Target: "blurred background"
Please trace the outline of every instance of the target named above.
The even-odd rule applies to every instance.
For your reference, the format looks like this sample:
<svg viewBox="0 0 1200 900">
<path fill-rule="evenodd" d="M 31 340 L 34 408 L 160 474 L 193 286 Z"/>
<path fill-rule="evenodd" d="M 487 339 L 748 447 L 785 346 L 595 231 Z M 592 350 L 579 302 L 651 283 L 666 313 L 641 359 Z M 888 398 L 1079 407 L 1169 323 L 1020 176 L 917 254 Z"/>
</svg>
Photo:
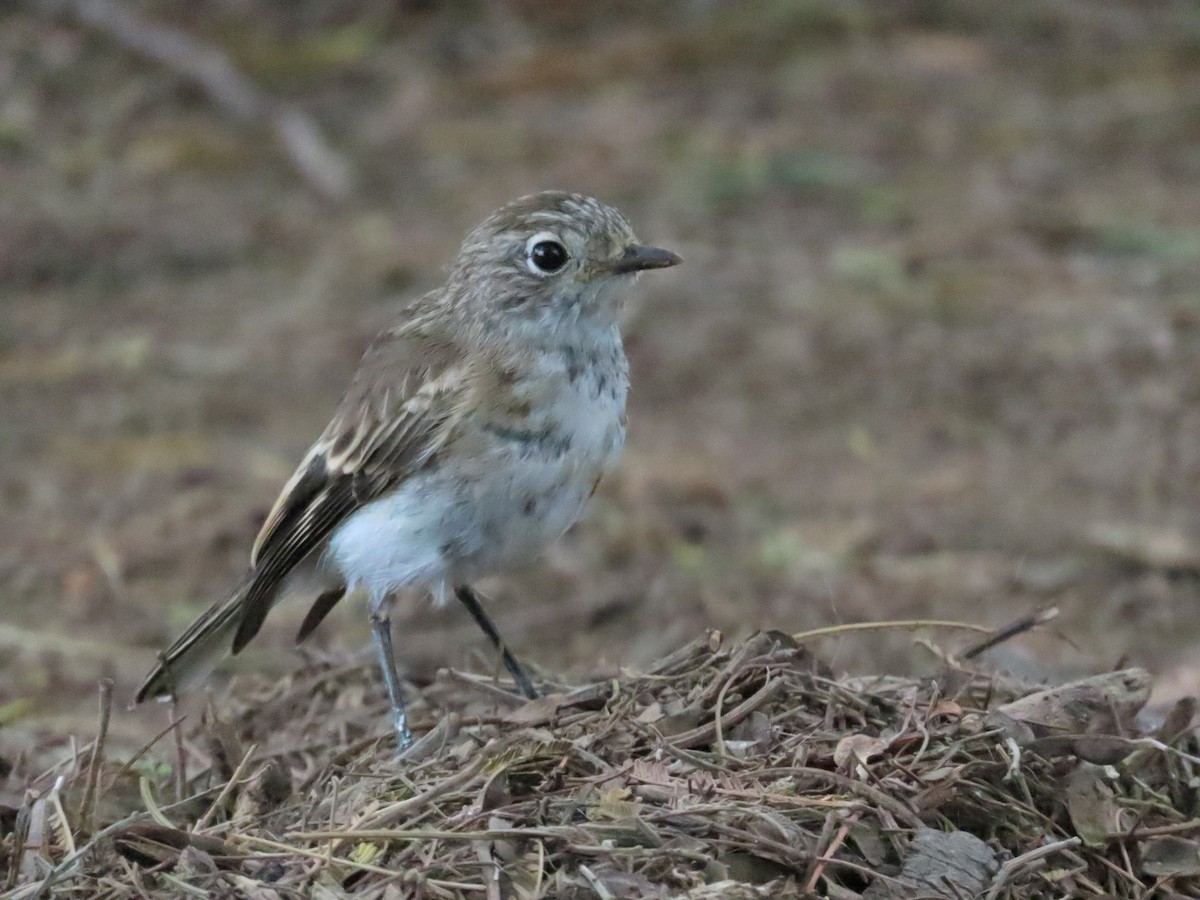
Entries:
<svg viewBox="0 0 1200 900">
<path fill-rule="evenodd" d="M 324 425 L 366 342 L 403 300 L 440 283 L 464 231 L 502 202 L 540 188 L 586 191 L 622 208 L 645 240 L 680 251 L 687 265 L 644 281 L 627 326 L 633 385 L 628 452 L 581 524 L 529 573 L 488 584 L 503 632 L 534 666 L 581 675 L 643 664 L 714 626 L 731 634 L 927 615 L 997 626 L 1051 604 L 1062 610 L 1054 628 L 1004 645 L 991 663 L 1037 677 L 1062 677 L 1131 661 L 1154 669 L 1163 699 L 1198 690 L 1200 543 L 1200 10 L 1192 2 L 717 0 L 477 0 L 207 0 L 70 0 L 9 5 L 0 32 L 0 747 L 93 733 L 96 678 L 113 676 L 120 708 L 163 645 L 240 577 L 257 527 L 299 457 Z M 417 682 L 446 665 L 495 666 L 481 635 L 459 608 L 402 610 L 395 624 L 399 651 Z M 934 670 L 937 653 L 908 634 L 842 637 L 817 648 L 835 668 L 884 673 Z M 305 606 L 282 606 L 233 669 L 271 676 L 298 665 L 291 639 Z M 314 639 L 310 654 L 349 654 L 366 644 L 363 610 L 344 605 Z M 117 712 L 110 743 L 135 744 L 164 725 L 164 711 Z M 960 650 L 971 637 L 937 632 L 941 647 Z"/>
</svg>

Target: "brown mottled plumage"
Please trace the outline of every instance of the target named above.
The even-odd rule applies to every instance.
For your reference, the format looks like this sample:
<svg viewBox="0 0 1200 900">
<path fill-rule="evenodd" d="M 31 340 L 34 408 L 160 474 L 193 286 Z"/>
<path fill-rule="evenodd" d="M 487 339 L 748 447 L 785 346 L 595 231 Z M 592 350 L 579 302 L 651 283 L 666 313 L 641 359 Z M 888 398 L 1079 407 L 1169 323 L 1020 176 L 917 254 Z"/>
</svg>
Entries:
<svg viewBox="0 0 1200 900">
<path fill-rule="evenodd" d="M 617 326 L 617 312 L 638 271 L 675 265 L 679 258 L 668 251 L 639 246 L 626 220 L 615 210 L 583 195 L 548 192 L 523 198 L 498 210 L 467 235 L 444 287 L 423 296 L 372 343 L 330 423 L 283 490 L 254 543 L 249 572 L 237 592 L 205 613 L 165 652 L 137 698 L 171 693 L 186 674 L 228 642 L 236 654 L 255 636 L 292 571 L 309 557 L 320 556 L 336 583 L 316 599 L 299 632 L 303 640 L 349 589 L 365 588 L 401 747 L 410 741 L 392 656 L 387 610 L 393 594 L 405 588 L 424 588 L 441 601 L 453 590 L 497 646 L 521 689 L 533 693 L 528 677 L 508 652 L 468 585 L 471 580 L 529 559 L 573 523 L 623 444 L 627 367 Z"/>
</svg>

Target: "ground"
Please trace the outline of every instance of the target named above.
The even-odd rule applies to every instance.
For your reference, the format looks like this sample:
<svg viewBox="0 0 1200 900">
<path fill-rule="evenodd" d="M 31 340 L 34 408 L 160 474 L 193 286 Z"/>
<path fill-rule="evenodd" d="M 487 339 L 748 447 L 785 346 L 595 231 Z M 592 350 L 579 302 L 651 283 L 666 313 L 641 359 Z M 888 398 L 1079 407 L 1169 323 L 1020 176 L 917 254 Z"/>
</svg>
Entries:
<svg viewBox="0 0 1200 900">
<path fill-rule="evenodd" d="M 1200 499 L 1200 14 L 1186 1 L 1142 7 L 1091 1 L 988 3 L 695 2 L 306 3 L 224 1 L 131 3 L 127 6 L 222 50 L 267 97 L 303 110 L 352 173 L 347 194 L 333 199 L 300 174 L 262 121 L 240 119 L 183 74 L 139 54 L 54 4 L 26 3 L 0 21 L 0 401 L 0 755 L 47 754 L 94 733 L 96 678 L 116 679 L 110 746 L 132 749 L 165 724 L 164 710 L 123 708 L 159 648 L 240 577 L 255 531 L 294 464 L 324 424 L 366 341 L 403 299 L 438 283 L 465 229 L 508 198 L 551 186 L 592 193 L 622 208 L 645 240 L 679 251 L 687 264 L 644 281 L 626 326 L 633 376 L 628 452 L 582 522 L 534 569 L 487 586 L 505 635 L 537 669 L 582 677 L 642 666 L 714 627 L 733 637 L 887 618 L 936 617 L 996 626 L 1049 605 L 1061 610 L 1054 627 L 1004 645 L 990 664 L 1034 678 L 1108 670 L 1122 659 L 1151 669 L 1164 702 L 1196 689 Z M 495 661 L 463 612 L 413 603 L 396 620 L 398 650 L 417 684 L 447 665 L 491 671 Z M 927 644 L 892 631 L 813 645 L 834 670 L 919 675 L 939 663 Z M 299 663 L 290 639 L 305 609 L 282 606 L 237 669 L 279 675 Z M 361 610 L 346 606 L 316 636 L 313 652 L 325 660 L 359 650 L 367 634 Z"/>
</svg>

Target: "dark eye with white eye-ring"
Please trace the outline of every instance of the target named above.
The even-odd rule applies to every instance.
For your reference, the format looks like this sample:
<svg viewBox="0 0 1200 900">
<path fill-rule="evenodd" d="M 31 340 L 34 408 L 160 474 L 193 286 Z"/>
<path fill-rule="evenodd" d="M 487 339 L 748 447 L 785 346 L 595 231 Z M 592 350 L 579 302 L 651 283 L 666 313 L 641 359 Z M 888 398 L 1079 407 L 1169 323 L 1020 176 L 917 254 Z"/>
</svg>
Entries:
<svg viewBox="0 0 1200 900">
<path fill-rule="evenodd" d="M 569 254 L 563 244 L 555 235 L 548 233 L 539 233 L 530 238 L 526 245 L 526 264 L 530 271 L 539 275 L 546 275 L 553 274 L 561 270 L 566 264 L 569 258 Z"/>
</svg>

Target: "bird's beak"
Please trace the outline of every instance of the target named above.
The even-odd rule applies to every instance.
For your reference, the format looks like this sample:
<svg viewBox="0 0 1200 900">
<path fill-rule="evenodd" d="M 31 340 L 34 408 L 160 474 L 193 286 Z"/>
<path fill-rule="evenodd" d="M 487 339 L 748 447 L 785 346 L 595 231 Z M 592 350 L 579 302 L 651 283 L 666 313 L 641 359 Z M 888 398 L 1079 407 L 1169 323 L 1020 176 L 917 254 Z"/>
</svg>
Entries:
<svg viewBox="0 0 1200 900">
<path fill-rule="evenodd" d="M 597 268 L 610 274 L 624 274 L 641 272 L 645 270 L 671 267 L 681 262 L 681 257 L 669 250 L 648 246 L 634 245 L 627 248 L 620 256 L 599 264 Z"/>
</svg>

